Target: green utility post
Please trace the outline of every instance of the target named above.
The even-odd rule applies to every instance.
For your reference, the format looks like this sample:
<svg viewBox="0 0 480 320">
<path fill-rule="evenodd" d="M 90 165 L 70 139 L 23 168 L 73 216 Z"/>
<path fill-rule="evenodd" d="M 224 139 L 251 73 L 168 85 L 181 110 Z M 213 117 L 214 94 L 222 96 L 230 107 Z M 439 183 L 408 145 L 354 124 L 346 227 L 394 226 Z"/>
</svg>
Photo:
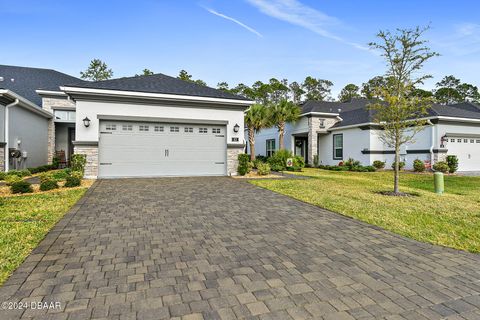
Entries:
<svg viewBox="0 0 480 320">
<path fill-rule="evenodd" d="M 440 172 L 435 172 L 434 175 L 434 183 L 435 193 L 440 194 L 442 194 L 444 191 L 444 174 Z"/>
</svg>

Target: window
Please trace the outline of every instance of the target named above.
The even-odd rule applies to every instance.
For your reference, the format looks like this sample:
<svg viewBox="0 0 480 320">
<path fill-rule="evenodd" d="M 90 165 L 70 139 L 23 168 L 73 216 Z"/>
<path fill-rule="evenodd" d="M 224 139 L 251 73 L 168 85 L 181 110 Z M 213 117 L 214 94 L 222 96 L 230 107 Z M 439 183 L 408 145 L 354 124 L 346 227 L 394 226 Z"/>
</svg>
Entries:
<svg viewBox="0 0 480 320">
<path fill-rule="evenodd" d="M 477 142 L 475 143 L 480 143 L 480 139 L 475 141 Z"/>
<path fill-rule="evenodd" d="M 275 139 L 269 139 L 267 140 L 266 141 L 266 156 L 269 157 L 273 155 L 276 149 Z"/>
<path fill-rule="evenodd" d="M 114 124 L 107 124 L 105 128 L 107 131 L 115 131 L 116 129 L 116 125 Z"/>
<path fill-rule="evenodd" d="M 171 127 L 170 128 L 170 132 L 179 132 L 179 127 L 173 126 Z"/>
<path fill-rule="evenodd" d="M 54 114 L 55 120 L 66 121 L 75 121 L 76 115 L 75 111 L 63 110 L 54 110 Z"/>
<path fill-rule="evenodd" d="M 140 125 L 139 127 L 139 131 L 145 132 L 149 131 L 149 126 L 147 125 Z"/>
<path fill-rule="evenodd" d="M 334 134 L 333 137 L 333 159 L 336 160 L 343 160 L 343 134 Z"/>
<path fill-rule="evenodd" d="M 208 129 L 206 128 L 199 128 L 199 133 L 208 133 Z"/>
<path fill-rule="evenodd" d="M 475 142 L 474 139 L 470 139 L 470 143 L 474 143 Z"/>
<path fill-rule="evenodd" d="M 457 139 L 457 142 L 460 143 L 462 142 L 462 139 L 458 138 L 460 139 Z"/>
<path fill-rule="evenodd" d="M 131 131 L 133 130 L 133 126 L 132 125 L 128 125 L 124 124 L 123 126 L 122 124 L 122 130 L 125 131 Z"/>
<path fill-rule="evenodd" d="M 213 128 L 212 131 L 213 134 L 220 134 L 221 133 L 221 129 L 219 128 Z"/>
<path fill-rule="evenodd" d="M 155 127 L 154 125 L 154 131 L 157 132 L 164 132 L 164 128 L 165 127 L 161 126 L 156 125 Z"/>
<path fill-rule="evenodd" d="M 193 128 L 191 127 L 185 127 L 184 130 L 185 133 L 193 133 Z"/>
<path fill-rule="evenodd" d="M 464 139 L 464 143 L 468 143 L 468 139 Z"/>
<path fill-rule="evenodd" d="M 319 119 L 319 127 L 321 128 L 325 128 L 325 119 Z"/>
<path fill-rule="evenodd" d="M 450 139 L 450 142 L 455 142 L 455 139 L 451 138 L 453 139 Z"/>
</svg>

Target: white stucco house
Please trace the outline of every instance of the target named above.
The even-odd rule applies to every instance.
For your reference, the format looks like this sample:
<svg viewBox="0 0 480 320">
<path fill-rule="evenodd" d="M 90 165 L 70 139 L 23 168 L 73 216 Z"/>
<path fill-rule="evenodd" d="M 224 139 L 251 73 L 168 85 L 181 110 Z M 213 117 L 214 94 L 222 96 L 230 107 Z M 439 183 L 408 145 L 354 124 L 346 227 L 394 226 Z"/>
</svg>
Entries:
<svg viewBox="0 0 480 320">
<path fill-rule="evenodd" d="M 308 101 L 301 106 L 302 110 L 300 118 L 295 122 L 287 125 L 285 135 L 285 148 L 290 150 L 296 154 L 304 157 L 309 164 L 313 164 L 314 156 L 318 156 L 319 164 L 334 165 L 349 158 L 353 158 L 360 161 L 364 165 L 370 165 L 376 160 L 385 161 L 388 169 L 394 161 L 394 150 L 383 144 L 378 136 L 381 129 L 378 125 L 374 123 L 372 111 L 368 109 L 369 99 L 354 99 L 345 103 L 338 102 Z M 413 162 L 417 158 L 432 164 L 445 159 L 447 155 L 456 155 L 459 159 L 459 171 L 480 171 L 480 106 L 470 103 L 460 103 L 452 105 L 433 105 L 427 117 L 429 123 L 417 135 L 414 142 L 404 146 L 401 151 L 401 158 L 406 164 L 407 169 L 412 168 Z M 255 150 L 258 154 L 268 156 L 278 149 L 278 133 L 276 128 L 267 128 L 256 134 Z"/>
<path fill-rule="evenodd" d="M 38 101 L 36 105 L 45 116 L 43 140 L 39 144 L 45 151 L 45 162 L 51 162 L 56 152 L 64 150 L 67 160 L 75 153 L 87 154 L 87 162 L 85 173 L 86 177 L 94 178 L 215 175 L 231 175 L 236 174 L 238 154 L 245 151 L 244 128 L 244 111 L 253 103 L 242 97 L 161 74 L 146 76 L 140 76 L 93 82 L 84 81 L 71 77 L 52 82 L 29 84 L 29 94 L 35 86 L 34 94 Z M 25 73 L 32 72 L 36 78 L 44 69 L 15 67 Z"/>
</svg>

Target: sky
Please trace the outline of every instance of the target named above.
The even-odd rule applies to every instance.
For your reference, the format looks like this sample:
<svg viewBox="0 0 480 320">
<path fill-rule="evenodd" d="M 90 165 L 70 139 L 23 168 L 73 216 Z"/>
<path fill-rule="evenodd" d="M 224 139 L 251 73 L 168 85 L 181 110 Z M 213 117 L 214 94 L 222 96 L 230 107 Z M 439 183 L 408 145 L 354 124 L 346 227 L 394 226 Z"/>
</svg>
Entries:
<svg viewBox="0 0 480 320">
<path fill-rule="evenodd" d="M 368 43 L 376 40 L 377 31 L 430 25 L 430 29 L 425 35 L 430 47 L 441 55 L 426 64 L 424 71 L 434 77 L 424 85 L 429 90 L 446 75 L 453 75 L 465 82 L 480 86 L 480 1 L 474 0 L 404 0 L 400 1 L 366 0 L 155 0 L 116 1 L 111 0 L 0 0 L 0 14 L 3 26 L 0 64 L 50 68 L 76 76 L 95 58 L 105 61 L 117 77 L 131 76 L 146 68 L 156 72 L 176 76 L 181 69 L 186 69 L 196 79 L 202 79 L 211 87 L 224 80 L 233 86 L 241 82 L 249 85 L 258 80 L 266 82 L 273 77 L 300 82 L 307 76 L 331 80 L 335 84 L 331 92 L 335 97 L 347 83 L 360 84 L 375 76 L 385 74 L 385 64 L 379 54 L 368 49 Z"/>
</svg>

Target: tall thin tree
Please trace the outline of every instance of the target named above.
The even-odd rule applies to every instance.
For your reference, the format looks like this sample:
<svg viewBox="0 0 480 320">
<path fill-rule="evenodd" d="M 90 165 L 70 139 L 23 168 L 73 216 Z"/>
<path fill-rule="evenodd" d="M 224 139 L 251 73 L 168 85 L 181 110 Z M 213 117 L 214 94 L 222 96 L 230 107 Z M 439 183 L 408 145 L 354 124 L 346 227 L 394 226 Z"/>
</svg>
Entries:
<svg viewBox="0 0 480 320">
<path fill-rule="evenodd" d="M 270 123 L 277 127 L 279 134 L 279 149 L 285 149 L 284 140 L 285 128 L 286 124 L 290 122 L 295 122 L 299 118 L 300 114 L 300 110 L 299 106 L 288 100 L 282 99 L 279 103 L 273 104 L 268 107 L 268 108 Z"/>
<path fill-rule="evenodd" d="M 245 124 L 247 128 L 248 132 L 248 138 L 249 142 L 250 154 L 251 161 L 255 161 L 255 134 L 268 125 L 267 111 L 266 107 L 260 104 L 253 104 L 247 111 L 245 114 Z"/>
</svg>

